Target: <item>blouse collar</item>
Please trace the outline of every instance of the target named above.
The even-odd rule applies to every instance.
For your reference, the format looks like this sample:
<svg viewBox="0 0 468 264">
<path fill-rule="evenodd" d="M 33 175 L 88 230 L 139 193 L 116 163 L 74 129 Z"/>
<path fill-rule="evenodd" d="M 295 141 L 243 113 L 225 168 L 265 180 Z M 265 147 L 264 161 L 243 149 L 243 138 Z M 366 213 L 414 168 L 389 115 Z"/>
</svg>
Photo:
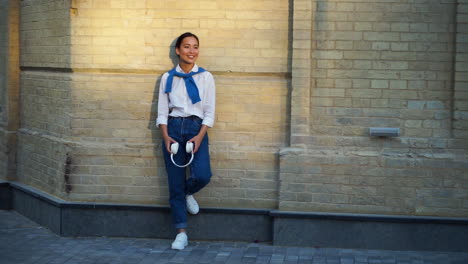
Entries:
<svg viewBox="0 0 468 264">
<path fill-rule="evenodd" d="M 190 72 L 198 72 L 198 68 L 200 68 L 195 64 L 191 70 Z M 182 69 L 179 64 L 178 64 L 176 68 L 177 73 L 178 72 L 185 73 Z"/>
</svg>

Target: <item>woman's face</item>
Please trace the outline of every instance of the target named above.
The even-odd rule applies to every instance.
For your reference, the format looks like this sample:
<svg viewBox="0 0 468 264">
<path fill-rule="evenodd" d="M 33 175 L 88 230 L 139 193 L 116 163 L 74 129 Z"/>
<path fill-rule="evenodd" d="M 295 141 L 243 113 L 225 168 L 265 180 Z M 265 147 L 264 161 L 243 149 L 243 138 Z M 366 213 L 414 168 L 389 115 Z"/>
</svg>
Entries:
<svg viewBox="0 0 468 264">
<path fill-rule="evenodd" d="M 194 65 L 198 57 L 199 51 L 199 45 L 197 39 L 193 37 L 185 37 L 182 41 L 180 46 L 176 48 L 176 54 L 179 55 L 179 63 Z"/>
</svg>

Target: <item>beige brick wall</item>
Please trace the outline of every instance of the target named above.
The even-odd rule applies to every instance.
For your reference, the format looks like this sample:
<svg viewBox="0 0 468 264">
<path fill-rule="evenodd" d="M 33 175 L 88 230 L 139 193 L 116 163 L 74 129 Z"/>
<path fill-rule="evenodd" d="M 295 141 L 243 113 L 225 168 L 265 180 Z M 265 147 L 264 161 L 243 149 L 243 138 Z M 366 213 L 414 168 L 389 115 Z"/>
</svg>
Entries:
<svg viewBox="0 0 468 264">
<path fill-rule="evenodd" d="M 18 168 L 17 177 L 21 182 L 32 185 L 57 196 L 64 192 L 66 153 L 71 152 L 70 127 L 72 114 L 71 110 L 72 104 L 70 93 L 72 84 L 70 75 L 56 72 L 32 71 L 23 71 L 21 75 L 21 103 L 22 107 L 21 126 L 18 137 Z"/>
<path fill-rule="evenodd" d="M 75 200 L 111 201 L 167 204 L 167 181 L 160 146 L 160 134 L 154 123 L 157 106 L 154 75 L 110 74 L 95 74 L 83 73 L 73 75 L 72 101 L 71 140 L 67 145 L 72 147 L 70 152 L 71 164 L 70 182 L 73 191 L 63 196 Z M 285 112 L 287 107 L 287 81 L 282 78 L 262 77 L 253 77 L 217 76 L 218 109 L 216 126 L 209 132 L 214 176 L 209 187 L 201 192 L 197 197 L 207 206 L 223 206 L 274 207 L 277 199 L 277 149 L 285 146 L 287 123 Z M 253 116 L 261 117 L 261 121 L 253 123 Z M 267 91 L 269 96 L 265 98 Z"/>
<path fill-rule="evenodd" d="M 398 127 L 402 128 L 402 136 L 413 137 L 449 137 L 451 133 L 451 120 L 450 116 L 452 95 L 453 44 L 454 36 L 453 17 L 455 13 L 455 2 L 425 1 L 414 3 L 389 2 L 385 3 L 362 1 L 345 2 L 341 1 L 317 1 L 312 37 L 316 48 L 311 55 L 312 63 L 315 69 L 312 73 L 314 88 L 311 92 L 311 129 L 315 135 L 356 136 L 363 136 L 367 134 L 366 128 L 376 126 Z"/>
<path fill-rule="evenodd" d="M 324 151 L 315 153 L 285 153 L 281 158 L 281 169 L 280 210 L 286 210 L 386 214 L 415 215 L 466 216 L 466 197 L 467 193 L 466 162 L 447 158 L 443 159 L 427 158 L 423 155 L 412 158 L 406 157 L 406 153 L 399 156 L 392 154 L 381 155 L 380 153 L 360 150 L 352 152 L 323 154 Z"/>
<path fill-rule="evenodd" d="M 243 1 L 235 3 L 228 1 L 196 1 L 186 5 L 171 1 L 70 1 L 70 39 L 65 41 L 60 34 L 68 34 L 64 26 L 38 22 L 44 26 L 52 26 L 46 31 L 57 33 L 50 41 L 35 30 L 37 19 L 52 20 L 61 15 L 52 9 L 38 6 L 38 2 L 23 3 L 24 16 L 34 16 L 36 21 L 24 20 L 23 27 L 31 38 L 43 38 L 43 44 L 59 42 L 64 44 L 59 53 L 69 51 L 70 64 L 64 61 L 52 62 L 46 53 L 48 48 L 27 41 L 23 42 L 23 50 L 28 50 L 31 56 L 23 58 L 22 63 L 28 69 L 22 74 L 24 112 L 22 124 L 20 180 L 66 199 L 75 200 L 168 204 L 167 182 L 160 146 L 160 134 L 155 125 L 159 79 L 163 72 L 173 67 L 174 54 L 170 47 L 177 36 L 186 31 L 192 31 L 200 37 L 201 51 L 199 64 L 214 73 L 217 86 L 217 120 L 214 128 L 209 130 L 213 172 L 212 183 L 197 196 L 205 206 L 273 208 L 277 207 L 278 149 L 287 145 L 288 115 L 288 32 L 288 2 L 278 1 L 269 4 L 261 1 Z M 63 3 L 52 8 L 67 8 L 67 4 Z M 190 12 L 191 19 L 184 18 Z M 47 151 L 40 151 L 43 145 Z"/>
<path fill-rule="evenodd" d="M 66 68 L 70 66 L 70 1 L 66 0 L 25 0 L 21 2 L 21 30 L 20 34 L 21 44 L 21 66 L 30 67 L 55 67 Z"/>
<path fill-rule="evenodd" d="M 213 71 L 256 72 L 288 72 L 288 1 L 226 1 L 222 0 L 212 1 L 163 1 L 141 0 L 137 1 L 121 0 L 73 0 L 71 18 L 72 25 L 71 40 L 71 52 L 73 68 L 143 69 L 148 70 L 166 71 L 172 64 L 169 47 L 182 32 L 191 31 L 199 36 L 202 49 L 199 64 Z"/>
<path fill-rule="evenodd" d="M 1 60 L 0 67 L 0 122 L 5 122 L 7 118 L 6 117 L 6 108 L 7 90 L 6 81 L 7 69 L 8 63 L 7 65 L 8 57 L 8 6 L 7 1 L 1 1 L 0 4 L 0 62 Z"/>
<path fill-rule="evenodd" d="M 0 68 L 0 133 L 0 180 L 6 180 L 7 170 L 8 155 L 6 154 L 7 150 L 7 143 L 6 139 L 7 135 L 5 128 L 5 124 L 7 119 L 6 116 L 7 104 L 6 106 L 7 92 L 6 81 L 7 69 L 8 43 L 8 1 L 4 0 L 0 2 Z"/>
<path fill-rule="evenodd" d="M 19 19 L 19 1 L 0 1 L 0 180 L 11 180 L 15 179 L 16 171 L 16 131 L 19 125 L 19 66 L 19 41 L 18 37 Z"/>
<path fill-rule="evenodd" d="M 21 23 L 20 28 L 20 40 L 21 64 L 23 68 L 21 74 L 21 127 L 18 134 L 18 164 L 17 179 L 22 182 L 39 188 L 53 195 L 61 196 L 65 192 L 66 166 L 67 153 L 71 152 L 70 127 L 72 114 L 70 110 L 72 106 L 71 95 L 71 76 L 63 71 L 69 71 L 70 61 L 69 57 L 70 44 L 69 40 L 70 30 L 69 16 L 70 8 L 68 1 L 52 1 L 33 0 L 29 1 L 21 1 L 20 6 Z"/>
<path fill-rule="evenodd" d="M 211 184 L 197 195 L 203 206 L 222 207 L 277 208 L 281 210 L 452 216 L 468 216 L 467 104 L 466 91 L 466 25 L 467 3 L 453 0 L 389 1 L 296 0 L 292 1 L 162 1 L 98 0 L 52 1 L 31 0 L 21 1 L 22 115 L 18 151 L 18 180 L 68 200 L 167 204 L 167 182 L 160 149 L 160 133 L 153 123 L 156 115 L 158 81 L 162 73 L 173 66 L 174 52 L 170 48 L 178 34 L 188 31 L 196 33 L 201 39 L 200 65 L 213 72 L 217 83 L 217 118 L 215 127 L 209 130 L 214 175 Z M 367 128 L 376 126 L 401 128 L 401 137 L 391 139 L 369 138 Z"/>
<path fill-rule="evenodd" d="M 22 86 L 21 96 L 22 102 L 22 116 L 21 125 L 23 129 L 33 130 L 40 133 L 61 137 L 70 135 L 71 120 L 73 117 L 71 110 L 72 106 L 71 93 L 72 79 L 69 74 L 41 72 L 24 71 L 21 76 Z"/>
<path fill-rule="evenodd" d="M 23 183 L 40 189 L 52 195 L 62 197 L 65 192 L 66 184 L 69 183 L 69 175 L 66 170 L 67 153 L 70 153 L 72 148 L 69 146 L 69 142 L 64 141 L 63 137 L 59 137 L 48 134 L 41 133 L 32 129 L 23 128 L 19 131 L 18 138 L 18 155 L 17 180 Z"/>
<path fill-rule="evenodd" d="M 319 1 L 294 1 L 295 9 L 312 10 L 312 15 L 295 18 L 293 26 L 293 77 L 293 92 L 303 97 L 291 102 L 300 104 L 296 112 L 293 104 L 291 120 L 297 118 L 299 122 L 291 124 L 291 148 L 284 148 L 280 154 L 280 210 L 287 210 L 418 215 L 468 216 L 468 189 L 467 180 L 468 170 L 466 128 L 463 122 L 465 104 L 463 74 L 467 68 L 464 62 L 464 16 L 467 7 L 454 1 L 424 1 L 412 2 L 390 1 Z M 395 127 L 401 129 L 401 136 L 393 139 L 369 138 L 368 127 Z M 304 57 L 310 52 L 310 66 Z M 459 22 L 456 28 L 454 22 L 457 12 Z M 310 39 L 303 31 L 312 31 Z"/>
<path fill-rule="evenodd" d="M 454 92 L 453 96 L 454 100 L 454 121 L 453 125 L 454 131 L 454 137 L 462 139 L 468 139 L 468 64 L 468 1 L 459 1 L 458 6 L 456 19 L 457 23 L 456 32 L 457 32 L 456 39 L 456 51 L 457 51 L 455 59 L 455 77 Z"/>
</svg>

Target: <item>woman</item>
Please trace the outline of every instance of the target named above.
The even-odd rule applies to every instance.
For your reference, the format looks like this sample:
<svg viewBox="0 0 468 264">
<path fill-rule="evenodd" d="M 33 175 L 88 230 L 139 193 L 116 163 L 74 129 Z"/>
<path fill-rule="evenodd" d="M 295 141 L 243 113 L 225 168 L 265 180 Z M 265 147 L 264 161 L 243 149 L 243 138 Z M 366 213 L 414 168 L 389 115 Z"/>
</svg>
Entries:
<svg viewBox="0 0 468 264">
<path fill-rule="evenodd" d="M 198 214 L 199 208 L 193 195 L 207 185 L 211 177 L 211 173 L 207 129 L 213 126 L 215 115 L 215 84 L 212 74 L 195 64 L 199 54 L 199 41 L 197 36 L 189 32 L 180 35 L 176 42 L 175 49 L 179 59 L 178 65 L 173 69 L 162 76 L 159 93 L 157 125 L 161 129 L 163 140 L 163 151 L 168 178 L 170 196 L 169 201 L 174 224 L 177 232 L 177 236 L 172 244 L 172 249 L 183 250 L 188 244 L 188 238 L 186 233 L 187 223 L 187 211 L 192 214 Z M 182 166 L 190 161 L 192 153 L 187 153 L 186 146 L 189 142 L 193 143 L 193 161 L 190 164 L 190 176 L 186 180 L 186 171 Z M 171 152 L 176 142 L 180 145 L 176 154 L 171 158 Z"/>
</svg>

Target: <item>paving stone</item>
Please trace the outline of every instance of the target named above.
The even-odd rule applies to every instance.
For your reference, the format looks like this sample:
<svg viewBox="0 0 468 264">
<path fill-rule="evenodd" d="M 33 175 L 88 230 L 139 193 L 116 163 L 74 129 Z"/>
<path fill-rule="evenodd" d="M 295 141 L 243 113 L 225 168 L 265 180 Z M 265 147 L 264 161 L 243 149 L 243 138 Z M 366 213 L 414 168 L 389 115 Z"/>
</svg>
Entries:
<svg viewBox="0 0 468 264">
<path fill-rule="evenodd" d="M 352 257 L 341 257 L 340 260 L 340 264 L 354 264 L 354 258 Z"/>
<path fill-rule="evenodd" d="M 156 239 L 93 237 L 60 237 L 13 211 L 0 210 L 0 264 L 96 264 L 126 264 L 130 263 L 141 264 L 157 263 L 162 264 L 192 264 L 197 263 L 216 264 L 220 263 L 229 264 L 249 263 L 264 264 L 336 264 L 371 264 L 375 263 L 390 264 L 468 264 L 468 252 L 395 251 L 380 250 L 318 248 L 273 246 L 269 244 L 261 243 L 191 241 L 189 246 L 181 251 L 171 250 L 170 245 L 173 240 Z"/>
</svg>

